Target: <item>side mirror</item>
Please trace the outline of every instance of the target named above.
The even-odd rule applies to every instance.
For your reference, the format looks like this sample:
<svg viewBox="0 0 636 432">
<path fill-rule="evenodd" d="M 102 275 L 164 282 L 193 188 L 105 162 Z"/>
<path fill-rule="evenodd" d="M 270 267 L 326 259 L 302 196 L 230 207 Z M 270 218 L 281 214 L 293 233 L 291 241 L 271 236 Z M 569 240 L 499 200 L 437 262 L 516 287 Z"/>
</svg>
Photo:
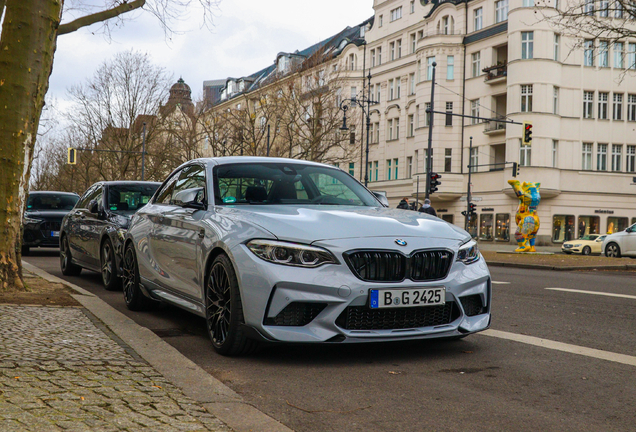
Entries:
<svg viewBox="0 0 636 432">
<path fill-rule="evenodd" d="M 91 202 L 90 200 L 88 207 L 88 211 L 93 214 L 97 214 L 99 210 L 99 205 L 97 201 L 96 200 L 92 200 Z"/>
<path fill-rule="evenodd" d="M 389 207 L 389 203 L 387 198 L 383 193 L 375 191 L 372 191 L 373 194 L 384 207 Z"/>
<path fill-rule="evenodd" d="M 178 192 L 175 196 L 173 200 L 175 205 L 181 206 L 185 208 L 191 208 L 199 210 L 203 210 L 206 208 L 205 201 L 205 195 L 204 188 L 200 187 L 201 188 L 194 188 L 188 189 Z"/>
</svg>

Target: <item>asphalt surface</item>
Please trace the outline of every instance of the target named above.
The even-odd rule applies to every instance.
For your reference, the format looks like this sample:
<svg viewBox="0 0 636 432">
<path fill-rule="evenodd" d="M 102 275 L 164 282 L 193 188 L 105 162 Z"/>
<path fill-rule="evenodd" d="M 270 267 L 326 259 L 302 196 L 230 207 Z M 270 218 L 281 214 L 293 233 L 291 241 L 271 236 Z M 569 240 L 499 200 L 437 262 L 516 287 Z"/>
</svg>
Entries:
<svg viewBox="0 0 636 432">
<path fill-rule="evenodd" d="M 163 306 L 146 313 L 129 312 L 124 306 L 122 294 L 104 291 L 98 274 L 86 271 L 77 277 L 61 276 L 57 250 L 34 250 L 25 260 L 56 276 L 66 279 L 97 295 L 115 308 L 151 330 L 259 409 L 296 431 L 538 431 L 636 431 L 636 309 L 636 283 L 632 274 L 613 272 L 559 272 L 493 267 L 493 333 L 472 335 L 456 342 L 416 342 L 384 344 L 312 346 L 272 346 L 250 357 L 228 358 L 217 355 L 208 341 L 203 320 L 173 307 Z M 531 336 L 547 340 L 545 347 L 509 340 L 507 334 L 520 337 Z M 600 349 L 609 360 L 602 359 L 580 348 Z M 546 288 L 587 291 L 597 294 L 550 290 Z M 556 350 L 549 342 L 569 343 Z"/>
</svg>

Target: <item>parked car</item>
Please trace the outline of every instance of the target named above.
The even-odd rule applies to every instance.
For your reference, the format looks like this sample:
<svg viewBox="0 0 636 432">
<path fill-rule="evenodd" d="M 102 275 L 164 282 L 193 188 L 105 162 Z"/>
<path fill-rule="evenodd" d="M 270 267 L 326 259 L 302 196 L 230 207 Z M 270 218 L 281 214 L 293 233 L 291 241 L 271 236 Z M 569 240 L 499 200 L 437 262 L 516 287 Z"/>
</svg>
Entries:
<svg viewBox="0 0 636 432">
<path fill-rule="evenodd" d="M 600 254 L 603 241 L 607 235 L 593 234 L 589 235 L 585 235 L 581 238 L 564 242 L 562 246 L 562 251 L 567 254 L 575 253 L 585 255 L 596 254 Z"/>
<path fill-rule="evenodd" d="M 100 272 L 104 286 L 108 290 L 115 290 L 121 288 L 121 261 L 124 236 L 134 212 L 145 205 L 160 185 L 156 182 L 126 181 L 106 181 L 93 184 L 79 200 L 73 209 L 63 220 L 60 235 L 60 264 L 63 275 L 78 275 L 83 268 Z"/>
<path fill-rule="evenodd" d="M 622 256 L 626 256 L 636 258 L 636 224 L 633 224 L 622 231 L 607 235 L 602 244 L 602 253 L 608 257 L 620 258 Z"/>
<path fill-rule="evenodd" d="M 176 305 L 206 319 L 208 332 L 215 350 L 224 355 L 237 355 L 252 352 L 260 342 L 371 342 L 434 338 L 459 338 L 490 327 L 491 276 L 474 240 L 464 230 L 429 215 L 384 207 L 376 196 L 346 172 L 331 166 L 299 160 L 250 157 L 230 157 L 193 160 L 175 169 L 148 204 L 133 216 L 125 241 L 123 272 L 124 298 L 129 310 L 147 309 L 153 299 Z"/>
<path fill-rule="evenodd" d="M 29 255 L 31 247 L 58 247 L 60 230 L 63 217 L 71 210 L 79 199 L 79 195 L 74 193 L 49 191 L 36 191 L 29 193 L 27 200 L 27 204 L 23 220 L 23 228 L 22 255 Z"/>
</svg>

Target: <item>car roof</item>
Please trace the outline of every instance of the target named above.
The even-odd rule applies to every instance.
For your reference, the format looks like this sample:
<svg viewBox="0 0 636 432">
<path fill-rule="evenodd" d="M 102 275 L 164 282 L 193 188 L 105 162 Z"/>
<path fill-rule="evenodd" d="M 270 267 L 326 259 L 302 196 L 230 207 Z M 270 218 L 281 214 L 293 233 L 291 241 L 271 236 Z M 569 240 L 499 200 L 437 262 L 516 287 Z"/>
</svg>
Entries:
<svg viewBox="0 0 636 432">
<path fill-rule="evenodd" d="M 79 196 L 77 193 L 73 192 L 53 191 L 33 191 L 28 193 L 28 195 L 40 195 L 49 194 L 62 195 Z"/>
<path fill-rule="evenodd" d="M 192 160 L 185 163 L 206 162 L 216 165 L 220 165 L 235 164 L 239 163 L 243 164 L 256 163 L 288 163 L 317 166 L 322 166 L 332 168 L 336 168 L 334 166 L 322 163 L 298 159 L 286 158 L 280 158 L 256 156 L 224 156 L 226 157 L 203 158 Z"/>
<path fill-rule="evenodd" d="M 134 181 L 130 180 L 132 181 L 107 181 L 100 182 L 98 183 L 111 186 L 122 185 L 161 185 L 161 182 L 141 181 Z"/>
</svg>

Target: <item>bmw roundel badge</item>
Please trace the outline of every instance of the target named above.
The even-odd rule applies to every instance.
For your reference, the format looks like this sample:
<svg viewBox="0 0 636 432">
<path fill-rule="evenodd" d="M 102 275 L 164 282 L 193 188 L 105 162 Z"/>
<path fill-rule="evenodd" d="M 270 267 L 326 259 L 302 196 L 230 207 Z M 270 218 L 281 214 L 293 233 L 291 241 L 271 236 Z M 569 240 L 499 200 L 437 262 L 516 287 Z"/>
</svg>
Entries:
<svg viewBox="0 0 636 432">
<path fill-rule="evenodd" d="M 397 245 L 402 246 L 406 246 L 407 244 L 407 242 L 402 239 L 396 239 L 395 242 Z"/>
</svg>

